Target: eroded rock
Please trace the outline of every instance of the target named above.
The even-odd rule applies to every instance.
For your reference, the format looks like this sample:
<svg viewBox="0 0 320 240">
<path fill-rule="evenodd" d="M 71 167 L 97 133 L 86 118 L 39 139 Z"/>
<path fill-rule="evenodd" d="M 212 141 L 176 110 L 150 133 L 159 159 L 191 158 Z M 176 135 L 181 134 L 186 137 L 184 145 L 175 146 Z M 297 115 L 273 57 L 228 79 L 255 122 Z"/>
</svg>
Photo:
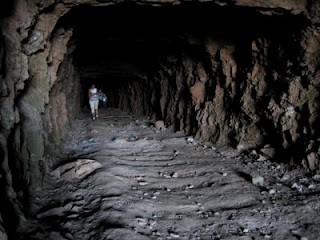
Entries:
<svg viewBox="0 0 320 240">
<path fill-rule="evenodd" d="M 101 163 L 98 162 L 94 160 L 88 159 L 79 159 L 75 161 L 68 163 L 58 167 L 53 171 L 51 173 L 56 179 L 66 181 L 76 180 L 80 180 L 86 177 L 91 174 L 98 169 L 102 167 Z"/>
</svg>

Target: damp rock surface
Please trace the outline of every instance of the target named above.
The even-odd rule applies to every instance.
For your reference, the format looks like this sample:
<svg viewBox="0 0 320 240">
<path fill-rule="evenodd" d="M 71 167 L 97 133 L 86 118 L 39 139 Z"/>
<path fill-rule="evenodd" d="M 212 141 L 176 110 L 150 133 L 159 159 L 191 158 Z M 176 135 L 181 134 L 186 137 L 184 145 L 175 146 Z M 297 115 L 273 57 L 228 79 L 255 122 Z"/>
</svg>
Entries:
<svg viewBox="0 0 320 240">
<path fill-rule="evenodd" d="M 62 152 L 58 160 L 58 166 L 54 167 L 45 181 L 45 188 L 35 194 L 35 199 L 29 216 L 24 227 L 20 232 L 18 239 L 83 239 L 143 240 L 148 239 L 286 239 L 317 239 L 320 233 L 318 226 L 320 206 L 319 198 L 320 184 L 320 175 L 309 176 L 300 169 L 290 170 L 283 165 L 271 162 L 265 159 L 258 161 L 254 158 L 245 157 L 233 149 L 208 146 L 179 132 L 173 133 L 165 129 L 160 131 L 146 119 L 133 117 L 115 109 L 102 109 L 96 122 L 91 120 L 89 114 L 82 114 L 73 123 Z"/>
</svg>

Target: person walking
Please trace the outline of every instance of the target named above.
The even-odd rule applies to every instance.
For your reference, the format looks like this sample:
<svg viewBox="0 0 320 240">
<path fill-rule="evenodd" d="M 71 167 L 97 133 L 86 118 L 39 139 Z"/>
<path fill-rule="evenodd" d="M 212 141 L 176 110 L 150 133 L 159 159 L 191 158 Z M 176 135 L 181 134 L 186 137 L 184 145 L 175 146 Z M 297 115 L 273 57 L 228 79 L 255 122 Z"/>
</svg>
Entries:
<svg viewBox="0 0 320 240">
<path fill-rule="evenodd" d="M 91 87 L 88 91 L 88 94 L 89 102 L 91 110 L 92 116 L 92 120 L 96 120 L 97 117 L 98 119 L 98 110 L 99 100 L 98 93 L 97 89 L 93 83 Z"/>
</svg>

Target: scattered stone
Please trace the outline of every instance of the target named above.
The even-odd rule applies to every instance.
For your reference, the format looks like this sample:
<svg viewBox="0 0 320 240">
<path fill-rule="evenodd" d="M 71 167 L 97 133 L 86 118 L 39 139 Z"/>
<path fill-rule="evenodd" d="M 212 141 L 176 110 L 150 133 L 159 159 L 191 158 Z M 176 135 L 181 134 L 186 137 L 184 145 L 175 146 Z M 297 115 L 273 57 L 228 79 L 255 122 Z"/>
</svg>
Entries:
<svg viewBox="0 0 320 240">
<path fill-rule="evenodd" d="M 314 184 L 310 184 L 308 187 L 308 189 L 315 189 L 315 185 Z"/>
<path fill-rule="evenodd" d="M 128 141 L 136 141 L 140 139 L 136 136 L 130 136 L 128 139 Z"/>
<path fill-rule="evenodd" d="M 223 176 L 227 176 L 229 174 L 225 172 L 221 175 Z"/>
<path fill-rule="evenodd" d="M 290 178 L 291 177 L 287 174 L 283 175 L 283 177 L 281 179 L 282 182 L 288 181 Z"/>
<path fill-rule="evenodd" d="M 258 175 L 254 175 L 253 177 L 252 175 L 252 184 L 256 185 L 263 186 L 264 182 L 264 178 Z"/>
<path fill-rule="evenodd" d="M 148 184 L 148 182 L 144 181 L 138 181 L 138 184 L 142 186 L 144 186 Z"/>
<path fill-rule="evenodd" d="M 180 236 L 178 234 L 174 233 L 170 233 L 170 236 L 174 238 L 179 238 Z"/>
<path fill-rule="evenodd" d="M 167 129 L 166 128 L 163 120 L 159 120 L 155 122 L 155 126 L 158 131 L 162 131 Z"/>
<path fill-rule="evenodd" d="M 157 222 L 154 220 L 150 220 L 149 223 L 150 227 L 154 227 L 154 224 L 155 226 Z"/>
<path fill-rule="evenodd" d="M 191 189 L 195 187 L 191 184 L 190 184 L 186 186 L 186 189 Z"/>
<path fill-rule="evenodd" d="M 294 183 L 291 187 L 293 189 L 297 189 L 298 191 L 302 191 L 302 186 L 297 184 L 298 183 Z"/>
<path fill-rule="evenodd" d="M 290 187 L 294 189 L 299 188 L 299 185 L 296 183 L 295 183 Z"/>
<path fill-rule="evenodd" d="M 172 175 L 173 178 L 178 178 L 178 173 L 176 172 L 175 171 Z"/>
<path fill-rule="evenodd" d="M 276 149 L 272 147 L 265 146 L 264 148 L 260 149 L 260 152 L 263 153 L 266 157 L 271 158 L 271 159 L 275 157 L 276 151 Z"/>
<path fill-rule="evenodd" d="M 270 189 L 269 192 L 269 194 L 275 194 L 276 192 L 276 190 L 274 189 Z"/>
<path fill-rule="evenodd" d="M 260 155 L 259 156 L 257 160 L 258 161 L 265 161 L 268 159 L 264 156 Z"/>
<path fill-rule="evenodd" d="M 250 154 L 255 156 L 258 155 L 257 151 L 256 150 L 252 150 Z"/>
<path fill-rule="evenodd" d="M 247 149 L 245 146 L 246 145 L 241 144 L 238 144 L 237 147 L 236 146 L 238 152 L 241 153 L 248 150 Z"/>
<path fill-rule="evenodd" d="M 187 139 L 187 143 L 194 143 L 195 141 L 193 137 L 188 137 Z"/>
<path fill-rule="evenodd" d="M 136 218 L 136 220 L 137 220 L 139 225 L 144 226 L 146 226 L 148 222 L 148 220 L 143 218 Z"/>
</svg>

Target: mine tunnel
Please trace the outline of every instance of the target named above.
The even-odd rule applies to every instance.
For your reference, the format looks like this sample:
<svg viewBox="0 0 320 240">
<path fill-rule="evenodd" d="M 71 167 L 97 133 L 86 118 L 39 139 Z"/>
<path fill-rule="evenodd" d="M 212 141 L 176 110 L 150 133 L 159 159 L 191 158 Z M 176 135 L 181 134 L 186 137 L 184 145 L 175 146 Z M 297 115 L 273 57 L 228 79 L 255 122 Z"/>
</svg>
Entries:
<svg viewBox="0 0 320 240">
<path fill-rule="evenodd" d="M 199 62 L 207 73 L 209 87 L 204 95 L 208 100 L 212 100 L 214 93 L 214 86 L 217 82 L 217 76 L 221 77 L 221 81 L 224 85 L 223 69 L 213 69 L 213 65 L 209 50 L 205 46 L 212 41 L 218 44 L 218 49 L 223 47 L 236 49 L 228 50 L 237 63 L 242 65 L 240 69 L 250 68 L 252 64 L 251 54 L 253 38 L 265 33 L 271 41 L 275 41 L 270 57 L 274 59 L 269 69 L 281 71 L 283 63 L 281 58 L 296 57 L 300 54 L 291 38 L 295 33 L 307 25 L 306 20 L 301 16 L 281 16 L 272 17 L 262 15 L 251 9 L 231 7 L 218 7 L 211 4 L 187 4 L 183 6 L 158 8 L 131 4 L 123 4 L 119 6 L 105 7 L 81 7 L 74 9 L 59 20 L 56 29 L 73 29 L 73 34 L 68 47 L 75 49 L 71 56 L 74 65 L 79 73 L 81 86 L 82 104 L 87 103 L 86 91 L 91 83 L 95 83 L 109 94 L 111 106 L 123 108 L 137 114 L 147 115 L 156 113 L 158 119 L 163 119 L 164 115 L 155 102 L 160 103 L 159 99 L 150 101 L 150 96 L 142 96 L 139 89 L 145 89 L 151 95 L 153 91 L 159 91 L 162 76 L 157 76 L 158 70 L 165 64 L 172 65 L 173 69 L 182 67 L 178 58 L 184 55 Z M 190 89 L 191 83 L 181 83 L 183 90 L 182 97 L 191 99 Z M 246 79 L 245 73 L 237 72 L 237 79 Z M 187 70 L 181 69 L 182 78 L 187 78 Z M 282 46 L 286 48 L 282 50 L 284 55 L 279 56 L 278 51 Z M 259 28 L 252 25 L 252 19 L 258 22 Z M 221 61 L 219 52 L 213 60 Z M 153 98 L 160 98 L 161 93 L 156 93 Z M 173 64 L 169 62 L 171 57 Z M 192 106 L 192 102 L 186 104 Z"/>
<path fill-rule="evenodd" d="M 107 109 L 119 109 L 135 117 L 145 117 L 153 124 L 160 121 L 169 132 L 181 133 L 214 148 L 230 147 L 243 156 L 260 156 L 273 162 L 304 170 L 311 176 L 318 174 L 320 135 L 319 121 L 320 47 L 320 5 L 318 1 L 261 1 L 255 0 L 213 1 L 116 1 L 74 0 L 52 1 L 22 0 L 11 1 L 5 0 L 0 3 L 0 98 L 1 182 L 0 239 L 16 239 L 24 231 L 29 233 L 30 240 L 34 232 L 25 230 L 29 219 L 33 218 L 36 193 L 43 190 L 46 178 L 53 168 L 61 164 L 59 157 L 74 121 L 84 116 L 91 122 L 87 93 L 89 87 L 94 84 L 108 96 Z M 169 237 L 164 239 L 178 238 L 178 234 L 169 231 Z M 72 237 L 61 238 L 50 235 L 49 239 L 72 239 Z"/>
<path fill-rule="evenodd" d="M 233 6 L 223 7 L 210 4 L 198 4 L 190 3 L 182 6 L 164 7 L 141 6 L 133 4 L 123 4 L 119 6 L 103 7 L 96 7 L 84 6 L 73 9 L 59 20 L 53 32 L 70 29 L 74 31 L 67 47 L 74 49 L 70 56 L 80 79 L 81 105 L 85 105 L 87 101 L 86 91 L 91 83 L 96 83 L 98 87 L 107 92 L 110 98 L 110 106 L 119 107 L 135 114 L 152 115 L 157 120 L 165 120 L 167 124 L 172 125 L 173 130 L 183 130 L 188 129 L 197 130 L 195 113 L 182 113 L 187 116 L 179 119 L 176 115 L 176 106 L 169 112 L 163 111 L 166 105 L 179 105 L 169 96 L 163 96 L 161 86 L 165 78 L 169 78 L 166 88 L 185 106 L 203 106 L 206 101 L 212 101 L 216 85 L 225 85 L 231 100 L 230 114 L 241 114 L 238 103 L 243 98 L 239 92 L 253 63 L 252 54 L 252 40 L 258 36 L 265 35 L 271 43 L 269 55 L 268 71 L 272 74 L 280 74 L 287 65 L 285 58 L 295 59 L 299 57 L 296 40 L 292 41 L 293 37 L 307 25 L 307 20 L 302 16 L 293 16 L 286 14 L 271 17 L 262 14 L 253 9 Z M 264 91 L 274 88 L 284 88 L 288 87 L 284 80 L 269 85 Z M 177 76 L 169 71 L 180 72 L 181 82 L 171 83 L 170 78 Z M 205 83 L 201 86 L 189 80 L 192 77 Z M 225 141 L 235 145 L 240 141 L 231 138 Z M 184 66 L 185 59 L 193 61 L 192 66 Z M 208 76 L 200 76 L 201 73 L 193 73 L 196 67 L 198 71 L 202 71 Z M 158 71 L 167 65 L 172 70 L 166 71 Z M 257 42 L 257 48 L 269 43 Z M 252 25 L 252 21 L 256 22 L 259 27 Z M 219 67 L 217 62 L 224 62 Z M 194 93 L 189 91 L 194 86 Z M 188 108 L 177 110 L 183 112 Z M 185 123 L 189 117 L 190 124 Z M 239 85 L 233 82 L 238 79 Z M 153 24 L 151 28 L 147 23 Z"/>
</svg>

